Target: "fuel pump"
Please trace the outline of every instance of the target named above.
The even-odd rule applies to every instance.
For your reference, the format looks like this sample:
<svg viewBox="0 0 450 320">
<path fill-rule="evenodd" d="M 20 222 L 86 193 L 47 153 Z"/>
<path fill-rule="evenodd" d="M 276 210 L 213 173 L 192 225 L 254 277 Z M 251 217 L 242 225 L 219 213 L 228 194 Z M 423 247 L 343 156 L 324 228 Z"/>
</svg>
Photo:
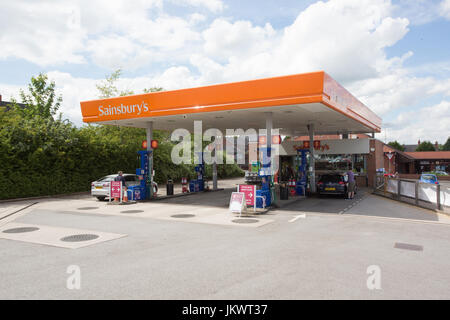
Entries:
<svg viewBox="0 0 450 320">
<path fill-rule="evenodd" d="M 197 176 L 197 179 L 193 180 L 191 180 L 189 186 L 190 192 L 197 192 L 204 191 L 205 185 L 204 180 L 205 170 L 205 166 L 203 158 L 201 154 L 199 154 L 199 159 L 201 159 L 201 162 L 195 167 L 195 171 Z"/>
<path fill-rule="evenodd" d="M 260 168 L 258 173 L 261 183 L 260 188 L 256 192 L 256 206 L 262 209 L 263 205 L 262 199 L 257 196 L 263 196 L 265 199 L 265 203 L 266 207 L 270 206 L 272 202 L 272 197 L 274 189 L 272 168 L 271 157 L 271 148 L 260 148 L 260 161 L 261 159 Z"/>
<path fill-rule="evenodd" d="M 137 151 L 140 159 L 140 168 L 136 169 L 136 174 L 139 178 L 139 185 L 130 187 L 132 191 L 134 200 L 146 200 L 150 199 L 152 195 L 151 180 L 149 166 L 150 168 L 149 161 L 149 157 L 153 151 L 141 150 L 143 151 Z"/>
</svg>

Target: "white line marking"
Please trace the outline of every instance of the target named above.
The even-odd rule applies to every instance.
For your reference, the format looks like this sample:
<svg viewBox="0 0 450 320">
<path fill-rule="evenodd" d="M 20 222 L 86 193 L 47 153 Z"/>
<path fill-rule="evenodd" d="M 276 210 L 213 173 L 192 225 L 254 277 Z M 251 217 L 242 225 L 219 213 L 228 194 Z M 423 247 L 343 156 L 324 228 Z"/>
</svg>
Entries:
<svg viewBox="0 0 450 320">
<path fill-rule="evenodd" d="M 300 214 L 302 215 L 299 215 L 294 218 L 288 221 L 291 223 L 301 218 L 304 218 L 302 219 L 306 218 L 306 215 L 304 214 Z"/>
</svg>

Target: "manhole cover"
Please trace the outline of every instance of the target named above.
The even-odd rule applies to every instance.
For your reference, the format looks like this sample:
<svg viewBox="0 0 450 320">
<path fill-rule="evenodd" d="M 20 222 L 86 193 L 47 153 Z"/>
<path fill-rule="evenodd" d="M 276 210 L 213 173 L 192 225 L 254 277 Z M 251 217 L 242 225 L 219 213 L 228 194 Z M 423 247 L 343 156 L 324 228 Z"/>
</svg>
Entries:
<svg viewBox="0 0 450 320">
<path fill-rule="evenodd" d="M 403 243 L 395 243 L 394 248 L 407 250 L 418 251 L 423 251 L 423 246 L 411 244 Z"/>
<path fill-rule="evenodd" d="M 35 227 L 17 227 L 19 228 L 15 228 L 4 230 L 3 233 L 22 233 L 31 232 L 39 230 L 39 228 Z"/>
<path fill-rule="evenodd" d="M 235 219 L 231 221 L 235 223 L 245 224 L 256 223 L 260 221 L 256 219 Z"/>
<path fill-rule="evenodd" d="M 124 210 L 126 211 L 121 211 L 121 213 L 128 214 L 141 213 L 145 211 L 141 210 Z"/>
<path fill-rule="evenodd" d="M 98 209 L 98 207 L 80 207 L 82 208 L 78 208 L 78 210 L 91 210 Z"/>
<path fill-rule="evenodd" d="M 175 214 L 177 215 L 173 215 L 170 217 L 177 218 L 191 218 L 196 216 L 192 214 Z"/>
<path fill-rule="evenodd" d="M 60 240 L 66 242 L 79 242 L 93 240 L 98 238 L 100 236 L 93 234 L 76 234 L 78 235 L 73 235 L 61 238 Z"/>
</svg>

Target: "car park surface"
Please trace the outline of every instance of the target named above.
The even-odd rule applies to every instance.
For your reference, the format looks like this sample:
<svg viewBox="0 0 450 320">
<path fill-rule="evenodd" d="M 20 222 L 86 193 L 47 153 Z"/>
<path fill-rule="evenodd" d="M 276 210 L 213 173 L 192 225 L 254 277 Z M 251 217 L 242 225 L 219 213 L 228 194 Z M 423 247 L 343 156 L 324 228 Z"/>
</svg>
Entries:
<svg viewBox="0 0 450 320">
<path fill-rule="evenodd" d="M 180 214 L 191 214 L 212 220 L 215 215 L 236 219 L 226 210 L 230 192 L 237 181 L 221 182 L 225 190 L 126 206 L 112 206 L 92 198 L 88 195 L 44 200 L 0 221 L 1 231 L 8 223 L 43 226 L 61 232 L 68 229 L 87 230 L 121 236 L 76 249 L 72 249 L 0 238 L 0 271 L 2 279 L 0 286 L 0 298 L 7 299 L 118 299 L 185 299 L 322 299 L 408 299 L 425 298 L 448 299 L 450 278 L 448 271 L 450 266 L 450 218 L 428 210 L 418 208 L 373 195 L 367 190 L 361 190 L 352 202 L 338 197 L 321 198 L 313 197 L 295 202 L 284 208 L 271 210 L 267 214 L 244 218 L 271 221 L 256 227 L 243 226 L 235 223 L 208 223 L 170 216 Z M 369 290 L 366 285 L 368 275 L 367 268 L 372 265 L 380 266 L 382 274 L 381 290 Z M 81 290 L 69 290 L 66 285 L 68 275 L 67 268 L 73 265 L 79 266 L 81 273 Z M 20 209 L 21 203 L 0 204 L 1 212 L 14 212 Z M 422 246 L 422 252 L 396 248 L 395 243 L 404 243 Z M 121 213 L 142 209 L 141 213 Z"/>
</svg>

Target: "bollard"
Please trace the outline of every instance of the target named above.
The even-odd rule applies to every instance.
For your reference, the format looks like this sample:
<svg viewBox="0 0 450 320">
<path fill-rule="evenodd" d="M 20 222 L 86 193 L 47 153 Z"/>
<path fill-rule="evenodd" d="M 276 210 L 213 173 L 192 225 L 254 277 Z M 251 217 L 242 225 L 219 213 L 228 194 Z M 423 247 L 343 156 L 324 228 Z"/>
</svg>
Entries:
<svg viewBox="0 0 450 320">
<path fill-rule="evenodd" d="M 170 178 L 167 182 L 166 188 L 166 192 L 167 196 L 170 196 L 174 194 L 174 185 L 172 180 Z"/>
</svg>

